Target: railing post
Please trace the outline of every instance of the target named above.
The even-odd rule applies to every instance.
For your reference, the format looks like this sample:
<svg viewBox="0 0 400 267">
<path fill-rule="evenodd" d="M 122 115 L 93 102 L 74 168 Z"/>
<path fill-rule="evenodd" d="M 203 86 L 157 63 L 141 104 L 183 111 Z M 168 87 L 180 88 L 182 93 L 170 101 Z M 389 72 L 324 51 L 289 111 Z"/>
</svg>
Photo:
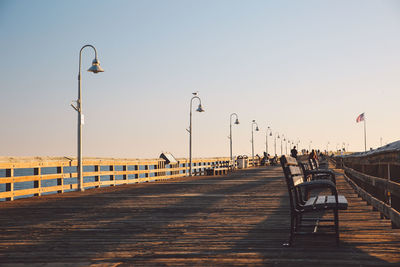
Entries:
<svg viewBox="0 0 400 267">
<path fill-rule="evenodd" d="M 137 174 L 135 174 L 135 179 L 139 179 L 140 177 L 140 165 L 135 165 L 135 169 L 137 172 Z"/>
<path fill-rule="evenodd" d="M 14 199 L 14 169 L 12 168 L 8 169 L 6 169 L 6 177 L 10 177 L 12 178 L 12 182 L 10 183 L 6 183 L 6 192 L 11 192 L 11 197 L 6 198 L 6 201 L 13 201 Z"/>
<path fill-rule="evenodd" d="M 150 176 L 149 172 L 148 172 L 150 168 L 149 169 L 149 165 L 146 164 L 145 167 L 146 172 L 145 175 L 146 178 L 150 177 Z"/>
<path fill-rule="evenodd" d="M 114 182 L 110 185 L 112 186 L 115 186 L 116 185 L 115 172 L 115 167 L 113 163 L 111 166 L 110 164 L 110 171 L 114 172 L 113 173 L 110 178 L 111 179 L 109 180 Z"/>
<path fill-rule="evenodd" d="M 41 168 L 39 167 L 35 168 L 34 169 L 34 175 L 37 176 L 37 180 L 34 180 L 34 188 L 37 188 L 38 189 L 38 193 L 35 193 L 34 196 L 41 196 Z"/>
<path fill-rule="evenodd" d="M 95 165 L 94 168 L 95 172 L 99 173 L 98 174 L 94 176 L 94 180 L 96 183 L 95 188 L 99 188 L 101 187 L 100 170 L 101 169 L 100 165 Z"/>
<path fill-rule="evenodd" d="M 64 193 L 64 185 L 63 180 L 64 182 L 63 175 L 63 168 L 62 166 L 58 166 L 57 169 L 57 173 L 60 174 L 60 178 L 57 179 L 57 185 L 60 186 L 61 186 L 61 190 L 58 190 L 57 193 Z"/>
<path fill-rule="evenodd" d="M 123 169 L 124 173 L 123 176 L 123 180 L 128 180 L 128 176 L 127 173 L 128 169 L 128 165 L 126 163 L 124 166 L 123 164 Z"/>
</svg>

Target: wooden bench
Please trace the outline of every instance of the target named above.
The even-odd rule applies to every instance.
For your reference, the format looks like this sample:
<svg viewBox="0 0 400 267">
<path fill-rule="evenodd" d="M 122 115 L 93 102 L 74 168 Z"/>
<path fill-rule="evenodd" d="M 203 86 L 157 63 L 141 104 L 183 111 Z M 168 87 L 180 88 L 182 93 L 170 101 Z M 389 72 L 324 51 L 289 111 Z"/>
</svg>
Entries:
<svg viewBox="0 0 400 267">
<path fill-rule="evenodd" d="M 308 161 L 309 165 L 311 170 L 315 170 L 328 169 L 328 164 L 320 164 L 319 160 L 318 159 L 310 158 Z"/>
<path fill-rule="evenodd" d="M 304 175 L 295 158 L 282 156 L 280 160 L 285 175 L 290 201 L 290 232 L 289 241 L 283 244 L 286 248 L 293 245 L 295 235 L 306 234 L 321 234 L 317 231 L 320 222 L 334 222 L 334 234 L 336 238 L 336 244 L 339 245 L 339 221 L 338 210 L 347 210 L 348 204 L 346 198 L 342 195 L 338 195 L 335 183 L 328 179 L 320 180 L 304 181 Z M 309 198 L 307 193 L 313 190 L 330 190 L 330 195 L 316 195 Z M 323 220 L 321 213 L 325 213 L 325 211 L 333 211 L 333 219 L 327 218 Z M 317 215 L 317 218 L 303 218 L 307 214 Z M 301 231 L 308 226 L 312 226 L 314 231 Z M 303 224 L 304 221 L 311 221 L 315 224 Z"/>
<path fill-rule="evenodd" d="M 300 167 L 304 177 L 304 181 L 327 179 L 331 180 L 335 185 L 336 183 L 336 179 L 335 174 L 333 171 L 326 169 L 312 169 L 309 164 L 302 162 L 297 162 Z M 290 157 L 286 160 L 291 161 L 292 161 L 293 165 L 297 163 L 293 161 L 297 159 L 294 159 Z"/>
</svg>

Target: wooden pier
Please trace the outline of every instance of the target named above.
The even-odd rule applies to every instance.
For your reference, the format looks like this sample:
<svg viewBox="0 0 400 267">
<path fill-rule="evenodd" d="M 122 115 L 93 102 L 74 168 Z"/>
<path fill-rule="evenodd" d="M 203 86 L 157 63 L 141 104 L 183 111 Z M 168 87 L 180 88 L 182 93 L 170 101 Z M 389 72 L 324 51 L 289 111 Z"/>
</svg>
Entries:
<svg viewBox="0 0 400 267">
<path fill-rule="evenodd" d="M 338 190 L 349 200 L 349 209 L 340 213 L 340 247 L 336 247 L 334 238 L 327 236 L 308 236 L 298 240 L 292 248 L 283 248 L 282 243 L 288 238 L 289 222 L 289 205 L 286 186 L 281 168 L 271 166 L 237 171 L 224 176 L 206 176 L 184 177 L 152 183 L 132 184 L 36 197 L 0 203 L 0 266 L 7 266 L 163 266 L 230 266 L 234 265 L 255 266 L 374 266 L 396 265 L 400 264 L 400 229 L 392 229 L 390 220 L 381 219 L 379 213 L 375 211 L 356 195 L 351 187 L 338 172 L 337 178 Z"/>
</svg>

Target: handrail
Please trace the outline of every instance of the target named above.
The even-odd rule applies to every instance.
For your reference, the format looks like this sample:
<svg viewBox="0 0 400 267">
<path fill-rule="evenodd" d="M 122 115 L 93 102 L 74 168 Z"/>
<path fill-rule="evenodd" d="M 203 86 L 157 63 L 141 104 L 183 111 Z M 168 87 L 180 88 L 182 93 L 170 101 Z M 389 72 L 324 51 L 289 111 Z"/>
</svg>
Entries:
<svg viewBox="0 0 400 267">
<path fill-rule="evenodd" d="M 361 197 L 387 218 L 391 220 L 394 227 L 399 228 L 400 226 L 400 213 L 396 206 L 393 206 L 391 201 L 393 197 L 400 198 L 400 184 L 389 180 L 365 174 L 350 168 L 343 166 L 345 173 L 345 178 L 349 183 Z"/>
</svg>

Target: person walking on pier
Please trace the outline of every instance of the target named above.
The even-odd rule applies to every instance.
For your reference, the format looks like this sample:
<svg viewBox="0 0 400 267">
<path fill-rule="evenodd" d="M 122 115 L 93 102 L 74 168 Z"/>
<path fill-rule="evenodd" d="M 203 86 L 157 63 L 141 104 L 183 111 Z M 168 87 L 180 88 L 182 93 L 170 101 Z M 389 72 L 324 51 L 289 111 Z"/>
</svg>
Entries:
<svg viewBox="0 0 400 267">
<path fill-rule="evenodd" d="M 313 148 L 311 152 L 312 153 L 310 153 L 308 158 L 311 159 L 318 160 L 318 156 L 315 150 Z"/>
<path fill-rule="evenodd" d="M 297 153 L 298 153 L 295 145 L 291 151 L 291 156 L 295 158 L 297 158 Z"/>
</svg>

